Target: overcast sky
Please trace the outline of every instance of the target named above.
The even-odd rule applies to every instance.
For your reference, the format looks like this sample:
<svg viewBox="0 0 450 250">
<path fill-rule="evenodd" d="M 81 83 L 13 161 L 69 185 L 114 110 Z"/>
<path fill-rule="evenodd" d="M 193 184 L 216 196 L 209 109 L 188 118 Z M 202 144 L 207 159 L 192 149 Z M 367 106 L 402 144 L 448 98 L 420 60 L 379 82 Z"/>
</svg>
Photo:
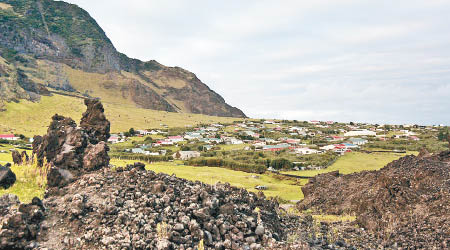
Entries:
<svg viewBox="0 0 450 250">
<path fill-rule="evenodd" d="M 224 97 L 228 103 L 241 109 L 250 117 L 261 118 L 280 118 L 306 120 L 360 121 L 365 122 L 390 123 L 450 124 L 450 21 L 450 1 L 427 0 L 387 1 L 339 0 L 289 1 L 239 0 L 235 1 L 159 0 L 68 0 L 88 11 L 105 31 L 117 49 L 131 57 L 146 60 L 154 59 L 168 66 L 179 66 L 195 73 L 204 83 Z"/>
</svg>

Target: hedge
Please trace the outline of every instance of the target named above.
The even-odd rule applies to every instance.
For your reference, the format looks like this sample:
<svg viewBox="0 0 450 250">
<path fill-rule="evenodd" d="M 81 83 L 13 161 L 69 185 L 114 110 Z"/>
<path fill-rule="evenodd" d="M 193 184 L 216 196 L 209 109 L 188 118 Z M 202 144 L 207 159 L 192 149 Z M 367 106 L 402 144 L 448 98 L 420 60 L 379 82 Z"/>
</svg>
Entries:
<svg viewBox="0 0 450 250">
<path fill-rule="evenodd" d="M 212 157 L 201 157 L 197 158 L 193 158 L 186 162 L 188 165 L 197 166 L 221 167 L 223 167 L 229 169 L 240 171 L 251 173 L 256 173 L 260 174 L 264 173 L 267 169 L 266 166 L 262 165 L 242 163 L 236 161 L 230 160 L 225 160 L 220 158 Z"/>
</svg>

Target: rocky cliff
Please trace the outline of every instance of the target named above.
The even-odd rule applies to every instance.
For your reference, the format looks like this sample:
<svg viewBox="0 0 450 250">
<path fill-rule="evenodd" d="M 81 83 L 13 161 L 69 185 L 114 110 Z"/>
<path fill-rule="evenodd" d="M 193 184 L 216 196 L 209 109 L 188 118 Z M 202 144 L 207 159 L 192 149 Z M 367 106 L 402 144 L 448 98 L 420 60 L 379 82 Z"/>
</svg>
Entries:
<svg viewBox="0 0 450 250">
<path fill-rule="evenodd" d="M 199 80 L 194 74 L 179 67 L 167 67 L 155 61 L 142 62 L 136 59 L 132 59 L 117 51 L 103 30 L 87 12 L 75 5 L 60 1 L 44 0 L 1 0 L 0 5 L 0 101 L 16 101 L 22 99 L 37 101 L 41 95 L 49 94 L 48 89 L 76 92 L 93 97 L 99 97 L 105 102 L 133 104 L 138 107 L 175 112 L 183 112 L 221 116 L 246 117 L 242 111 L 225 103 L 224 99 Z"/>
</svg>

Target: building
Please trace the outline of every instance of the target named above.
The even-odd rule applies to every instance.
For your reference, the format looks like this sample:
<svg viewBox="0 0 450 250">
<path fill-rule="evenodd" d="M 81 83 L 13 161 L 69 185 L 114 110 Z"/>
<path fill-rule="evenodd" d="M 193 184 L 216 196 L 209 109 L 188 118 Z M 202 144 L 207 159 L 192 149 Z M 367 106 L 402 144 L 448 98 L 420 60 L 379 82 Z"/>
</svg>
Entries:
<svg viewBox="0 0 450 250">
<path fill-rule="evenodd" d="M 167 139 L 167 141 L 172 141 L 170 142 L 177 143 L 185 140 L 183 138 L 182 136 L 168 136 Z"/>
<path fill-rule="evenodd" d="M 139 148 L 134 148 L 130 150 L 132 151 L 130 152 L 137 154 L 145 154 L 149 151 L 144 151 L 143 149 Z"/>
<path fill-rule="evenodd" d="M 347 132 L 343 135 L 346 137 L 361 136 L 376 136 L 376 132 L 367 130 L 353 130 L 351 131 Z"/>
<path fill-rule="evenodd" d="M 280 151 L 284 149 L 288 149 L 292 147 L 289 144 L 285 143 L 282 144 L 274 145 L 267 145 L 263 146 L 263 150 L 266 151 Z"/>
<path fill-rule="evenodd" d="M 307 148 L 296 148 L 295 151 L 296 154 L 305 155 L 311 154 L 315 154 L 318 153 L 318 150 Z"/>
<path fill-rule="evenodd" d="M 173 154 L 173 156 L 174 159 L 188 160 L 192 158 L 199 157 L 201 156 L 200 152 L 196 151 L 179 151 Z"/>
<path fill-rule="evenodd" d="M 0 134 L 0 139 L 7 140 L 15 141 L 19 139 L 19 137 L 17 137 L 13 134 Z"/>
<path fill-rule="evenodd" d="M 367 139 L 357 138 L 352 138 L 348 139 L 349 142 L 353 144 L 358 145 L 358 146 L 363 145 L 369 142 L 368 141 Z"/>
<path fill-rule="evenodd" d="M 108 140 L 109 143 L 114 143 L 112 144 L 116 143 L 119 143 L 120 141 L 120 137 L 116 136 L 113 136 L 112 134 Z"/>
</svg>

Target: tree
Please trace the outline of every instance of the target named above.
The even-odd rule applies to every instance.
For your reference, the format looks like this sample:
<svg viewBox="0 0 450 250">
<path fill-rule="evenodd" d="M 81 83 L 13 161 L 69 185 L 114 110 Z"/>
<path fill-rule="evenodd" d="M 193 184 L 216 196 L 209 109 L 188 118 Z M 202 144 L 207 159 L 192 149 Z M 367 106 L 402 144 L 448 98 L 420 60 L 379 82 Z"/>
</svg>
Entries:
<svg viewBox="0 0 450 250">
<path fill-rule="evenodd" d="M 129 132 L 133 137 L 136 133 L 137 132 L 133 129 L 135 128 L 130 128 L 129 131 Z"/>
</svg>

